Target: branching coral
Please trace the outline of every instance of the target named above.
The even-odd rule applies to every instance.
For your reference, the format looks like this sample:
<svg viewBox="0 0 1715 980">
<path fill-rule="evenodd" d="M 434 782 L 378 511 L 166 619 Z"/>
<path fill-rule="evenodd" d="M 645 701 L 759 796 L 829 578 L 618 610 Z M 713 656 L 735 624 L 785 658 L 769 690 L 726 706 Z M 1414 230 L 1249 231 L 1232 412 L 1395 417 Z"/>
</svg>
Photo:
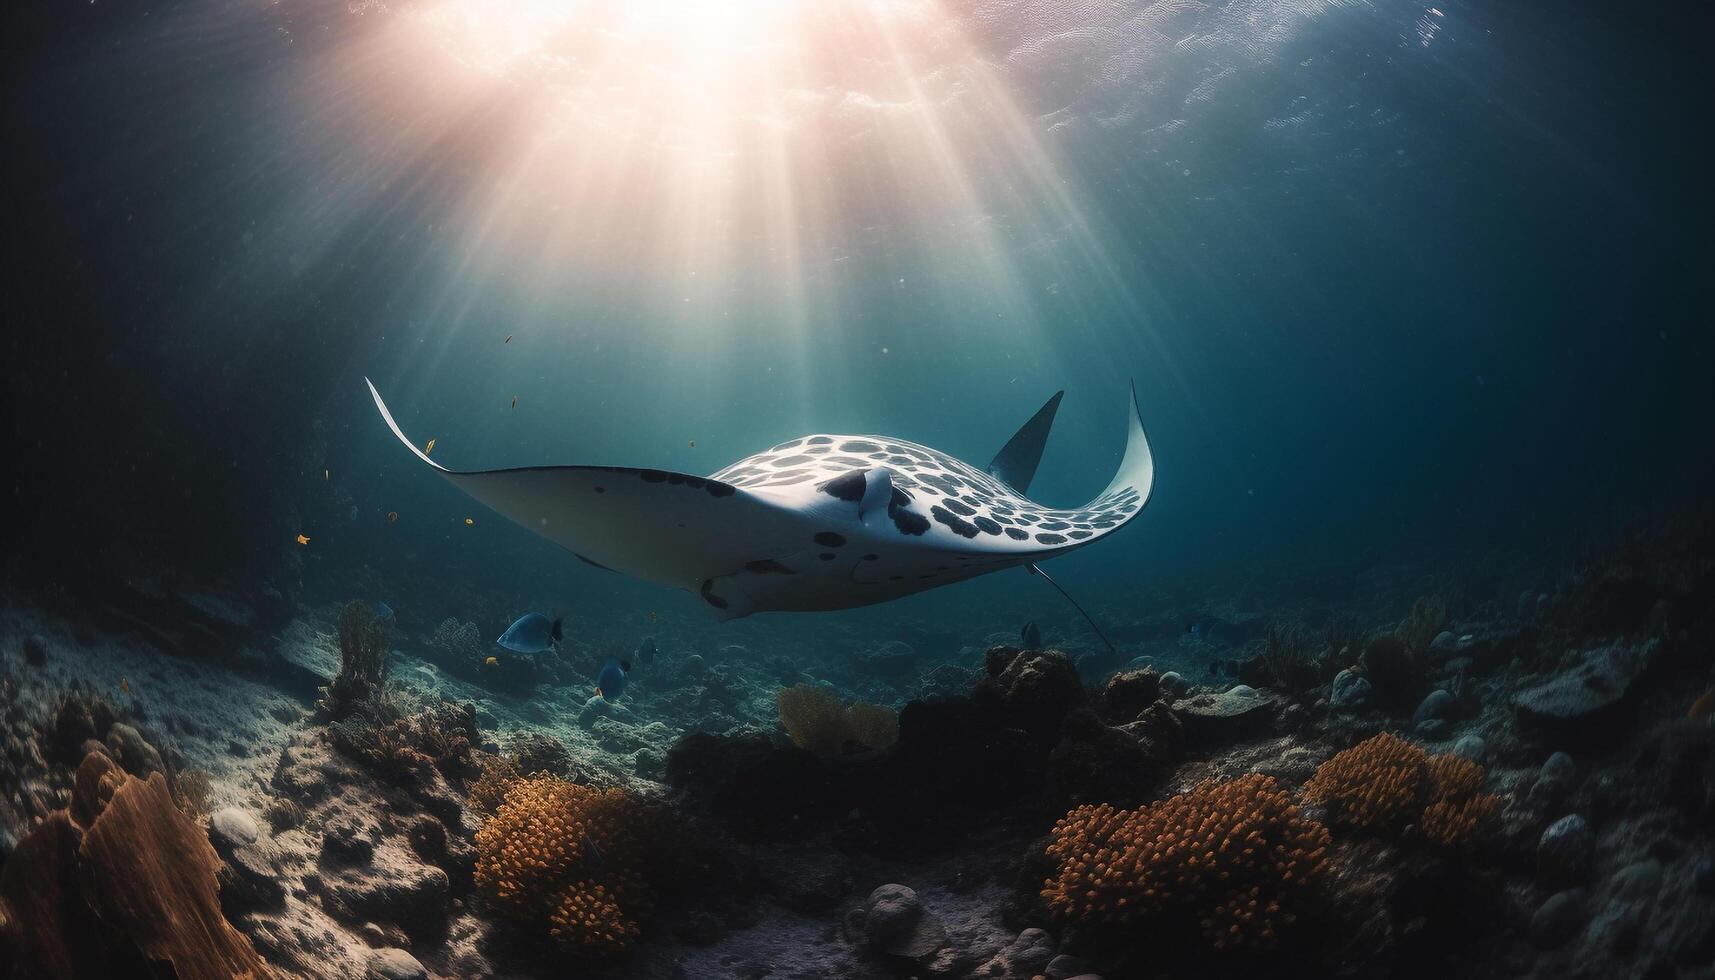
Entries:
<svg viewBox="0 0 1715 980">
<path fill-rule="evenodd" d="M 627 947 L 638 935 L 635 916 L 647 906 L 649 897 L 641 875 L 645 857 L 642 845 L 645 829 L 651 825 L 650 814 L 628 793 L 619 789 L 599 790 L 549 776 L 513 780 L 495 812 L 476 834 L 478 857 L 475 874 L 476 885 L 501 912 L 517 920 L 544 924 L 549 934 L 567 948 L 591 954 L 614 953 Z"/>
<path fill-rule="evenodd" d="M 1418 812 L 1426 775 L 1425 768 L 1426 756 L 1422 749 L 1389 733 L 1383 733 L 1336 754 L 1322 764 L 1303 789 L 1306 801 L 1327 805 L 1330 823 L 1358 829 L 1376 829 L 1397 824 Z"/>
<path fill-rule="evenodd" d="M 1457 848 L 1473 840 L 1498 810 L 1500 802 L 1497 796 L 1481 792 L 1486 773 L 1480 765 L 1462 757 L 1448 754 L 1432 757 L 1427 764 L 1434 799 L 1425 807 L 1420 823 L 1425 837 L 1444 848 Z"/>
<path fill-rule="evenodd" d="M 1323 764 L 1304 788 L 1306 801 L 1327 805 L 1331 823 L 1360 830 L 1387 831 L 1416 818 L 1427 839 L 1445 848 L 1459 847 L 1477 835 L 1499 806 L 1498 797 L 1480 792 L 1487 772 L 1473 761 L 1449 754 L 1430 757 L 1419 747 L 1387 732 L 1338 753 Z"/>
<path fill-rule="evenodd" d="M 1294 917 L 1294 904 L 1325 867 L 1329 838 L 1326 827 L 1301 815 L 1288 794 L 1271 776 L 1252 774 L 1225 782 L 1205 781 L 1189 791 L 1136 810 L 1120 810 L 1108 804 L 1078 806 L 1057 823 L 1046 854 L 1059 862 L 1055 876 L 1046 880 L 1041 894 L 1056 917 L 1119 925 L 1175 914 L 1193 917 L 1207 940 L 1217 947 L 1270 947 Z"/>
<path fill-rule="evenodd" d="M 879 706 L 860 704 L 845 707 L 831 692 L 813 685 L 798 685 L 781 690 L 778 697 L 780 723 L 797 746 L 822 755 L 838 755 L 849 742 L 867 749 L 880 749 L 892 744 L 899 737 L 897 712 Z"/>
</svg>

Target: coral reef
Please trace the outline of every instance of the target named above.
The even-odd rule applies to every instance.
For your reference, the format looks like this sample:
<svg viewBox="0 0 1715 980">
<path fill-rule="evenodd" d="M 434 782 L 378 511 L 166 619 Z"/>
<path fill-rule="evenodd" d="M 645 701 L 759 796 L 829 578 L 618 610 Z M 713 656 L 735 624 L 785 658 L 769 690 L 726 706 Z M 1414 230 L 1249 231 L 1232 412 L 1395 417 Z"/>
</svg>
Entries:
<svg viewBox="0 0 1715 980">
<path fill-rule="evenodd" d="M 598 790 L 549 776 L 521 778 L 510 783 L 498 808 L 477 833 L 476 886 L 502 913 L 525 922 L 545 922 L 549 934 L 565 947 L 584 953 L 609 954 L 625 949 L 638 935 L 636 916 L 647 907 L 651 897 L 639 873 L 643 846 L 640 836 L 649 818 L 631 795 L 619 789 Z"/>
<path fill-rule="evenodd" d="M 1322 764 L 1303 789 L 1306 801 L 1326 806 L 1331 824 L 1361 831 L 1393 832 L 1409 821 L 1418 820 L 1426 839 L 1447 849 L 1471 844 L 1500 809 L 1500 797 L 1482 792 L 1487 771 L 1475 761 L 1453 754 L 1431 756 L 1416 745 L 1384 732 L 1337 754 Z"/>
<path fill-rule="evenodd" d="M 250 942 L 224 919 L 216 888 L 216 872 L 222 865 L 202 830 L 177 809 L 164 777 L 157 771 L 144 780 L 126 774 L 103 754 L 91 753 L 80 767 L 72 806 L 51 816 L 23 841 L 0 875 L 0 922 L 7 922 L 0 956 L 17 976 L 143 975 L 146 962 L 185 980 L 223 980 L 234 977 L 264 978 L 274 975 Z"/>
<path fill-rule="evenodd" d="M 1204 781 L 1189 791 L 1132 811 L 1103 804 L 1076 807 L 1055 825 L 1046 853 L 1059 867 L 1044 883 L 1041 895 L 1055 917 L 1130 927 L 1158 918 L 1183 919 L 1216 948 L 1271 946 L 1293 921 L 1302 895 L 1323 871 L 1330 842 L 1325 827 L 1300 815 L 1288 792 L 1271 777 L 1255 774 L 1224 782 Z"/>
<path fill-rule="evenodd" d="M 852 745 L 869 750 L 885 748 L 898 739 L 898 715 L 890 709 L 862 703 L 844 706 L 837 697 L 825 689 L 810 685 L 799 685 L 782 689 L 777 696 L 780 723 L 795 745 L 821 755 L 836 755 Z"/>
</svg>

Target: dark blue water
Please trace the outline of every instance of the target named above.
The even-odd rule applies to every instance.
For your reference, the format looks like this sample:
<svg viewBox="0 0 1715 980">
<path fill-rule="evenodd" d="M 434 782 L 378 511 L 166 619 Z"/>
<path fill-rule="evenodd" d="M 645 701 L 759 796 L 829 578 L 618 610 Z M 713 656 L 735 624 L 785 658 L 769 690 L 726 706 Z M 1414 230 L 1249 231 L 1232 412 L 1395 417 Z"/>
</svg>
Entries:
<svg viewBox="0 0 1715 980">
<path fill-rule="evenodd" d="M 946 4 L 892 74 L 832 66 L 811 79 L 839 97 L 813 113 L 770 101 L 772 143 L 746 114 L 757 80 L 739 73 L 722 102 L 741 119 L 705 155 L 625 154 L 578 116 L 545 116 L 566 93 L 525 71 L 489 85 L 411 46 L 406 11 L 181 3 L 25 9 L 7 15 L 7 445 L 14 572 L 33 580 L 96 577 L 115 549 L 330 599 L 366 579 L 385 592 L 443 586 L 434 598 L 388 595 L 407 614 L 431 617 L 465 587 L 598 618 L 606 610 L 695 612 L 694 598 L 602 574 L 468 501 L 397 446 L 372 411 L 361 378 L 374 377 L 408 430 L 454 467 L 610 462 L 700 473 L 812 431 L 894 434 L 982 464 L 1054 390 L 1069 392 L 1032 496 L 1077 505 L 1105 485 L 1122 447 L 1126 385 L 1134 379 L 1158 464 L 1155 500 L 1126 532 L 1052 567 L 1074 589 L 1113 609 L 1146 584 L 1293 565 L 1354 567 L 1521 552 L 1551 562 L 1623 520 L 1709 491 L 1710 323 L 1706 9 L 1384 4 L 1227 5 L 1187 11 Z M 1013 621 L 1070 614 L 1038 583 L 1018 571 L 847 617 Z"/>
</svg>

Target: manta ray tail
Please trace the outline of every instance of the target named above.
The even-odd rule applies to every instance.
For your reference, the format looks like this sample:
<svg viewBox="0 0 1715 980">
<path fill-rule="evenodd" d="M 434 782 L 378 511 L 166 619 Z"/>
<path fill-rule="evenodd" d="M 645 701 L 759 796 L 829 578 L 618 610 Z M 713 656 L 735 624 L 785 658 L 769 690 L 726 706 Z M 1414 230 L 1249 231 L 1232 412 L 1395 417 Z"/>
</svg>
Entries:
<svg viewBox="0 0 1715 980">
<path fill-rule="evenodd" d="M 1064 394 L 1063 390 L 1054 394 L 1012 437 L 989 464 L 987 472 L 1022 495 L 1026 494 L 1037 469 L 1059 405 Z"/>
<path fill-rule="evenodd" d="M 1117 655 L 1118 651 L 1095 621 L 1071 595 L 1035 563 L 1029 563 L 1026 567 L 1032 574 L 1040 576 L 1052 586 L 1076 609 L 1111 652 Z"/>
</svg>

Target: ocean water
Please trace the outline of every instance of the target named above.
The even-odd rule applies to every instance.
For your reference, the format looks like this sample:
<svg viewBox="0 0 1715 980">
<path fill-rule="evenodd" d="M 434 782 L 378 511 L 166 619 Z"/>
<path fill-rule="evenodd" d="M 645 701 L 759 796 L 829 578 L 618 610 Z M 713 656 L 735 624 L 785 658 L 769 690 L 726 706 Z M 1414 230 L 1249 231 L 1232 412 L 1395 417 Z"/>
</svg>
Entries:
<svg viewBox="0 0 1715 980">
<path fill-rule="evenodd" d="M 1633 522 L 1705 507 L 1711 491 L 1715 301 L 1710 289 L 1709 6 L 1270 0 L 1197 3 L 833 2 L 562 4 L 529 1 L 100 3 L 7 11 L 4 278 L 9 602 L 124 635 L 139 578 L 274 611 L 248 644 L 271 648 L 332 627 L 346 600 L 385 601 L 411 658 L 445 618 L 477 624 L 485 643 L 526 610 L 562 616 L 582 656 L 622 655 L 658 636 L 669 672 L 691 653 L 731 667 L 755 704 L 717 717 L 766 727 L 776 679 L 804 679 L 901 709 L 919 684 L 854 674 L 863 652 L 902 640 L 930 666 L 982 667 L 982 651 L 1034 621 L 1094 690 L 1125 665 L 1226 679 L 1278 623 L 1391 628 L 1423 593 L 1447 597 L 1453 632 L 1499 630 L 1576 581 L 1583 559 Z M 452 469 L 609 464 L 704 475 L 808 433 L 871 434 L 919 442 L 981 467 L 1051 394 L 1066 392 L 1030 498 L 1074 508 L 1101 492 L 1121 459 L 1133 385 L 1156 465 L 1149 506 L 1123 531 L 1044 565 L 1119 646 L 1113 653 L 1046 582 L 1016 568 L 868 608 L 714 621 L 697 595 L 596 569 L 464 495 L 400 446 L 376 413 L 363 379 L 373 380 L 406 433 Z M 485 689 L 478 669 L 439 694 L 476 700 L 495 737 L 533 726 L 573 741 L 596 660 L 537 690 Z M 221 748 L 182 748 L 217 778 L 217 797 L 246 805 Z M 674 716 L 664 700 L 642 715 L 682 734 L 717 724 Z M 417 944 L 435 973 L 461 974 L 456 956 Z M 641 688 L 665 700 L 672 675 Z"/>
</svg>

